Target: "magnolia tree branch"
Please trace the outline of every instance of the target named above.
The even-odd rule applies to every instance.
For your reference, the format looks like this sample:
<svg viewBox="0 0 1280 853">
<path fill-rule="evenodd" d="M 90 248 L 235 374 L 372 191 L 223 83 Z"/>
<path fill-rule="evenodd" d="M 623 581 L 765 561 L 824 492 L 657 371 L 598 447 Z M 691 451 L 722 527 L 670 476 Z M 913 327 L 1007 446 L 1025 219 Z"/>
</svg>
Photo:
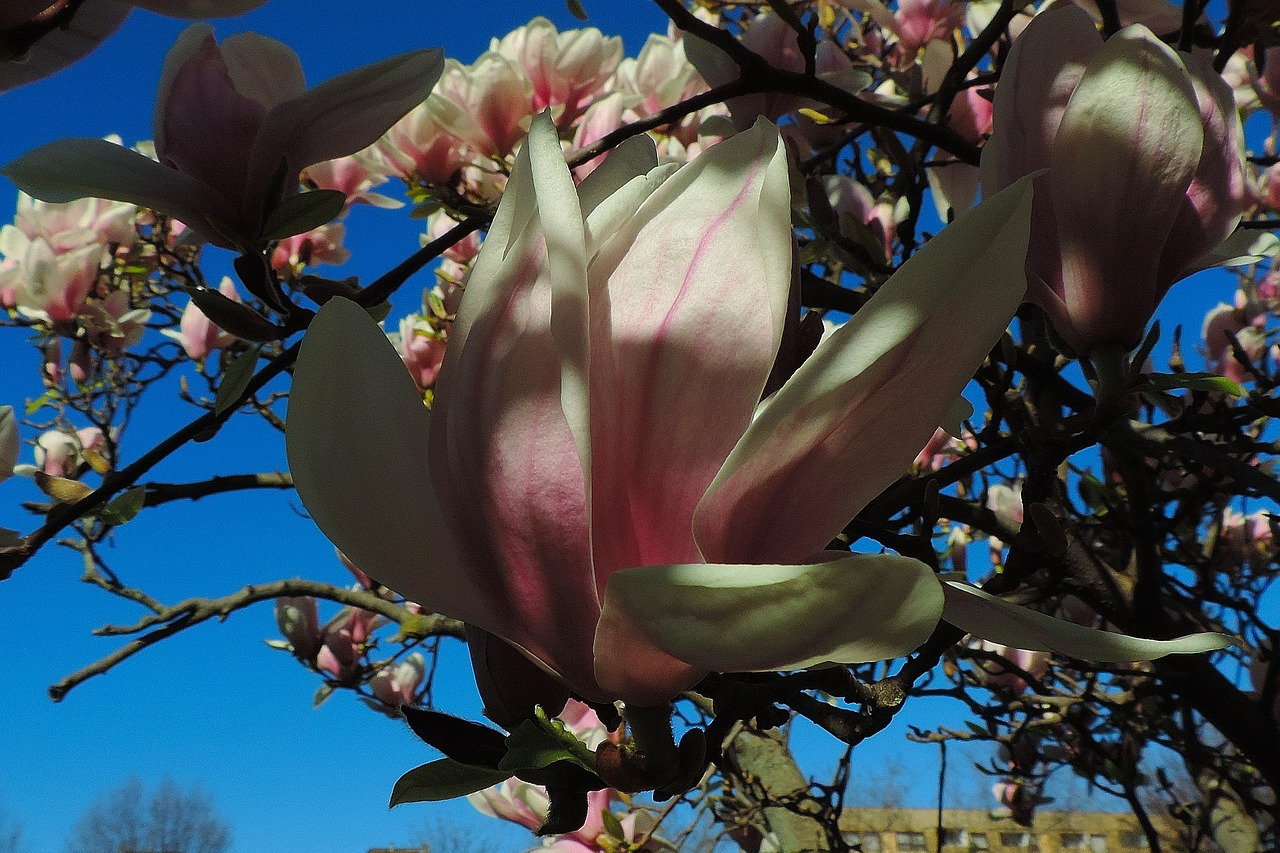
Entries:
<svg viewBox="0 0 1280 853">
<path fill-rule="evenodd" d="M 185 483 L 145 483 L 144 487 L 146 492 L 144 507 L 156 506 L 178 500 L 196 500 L 216 494 L 257 489 L 293 489 L 293 481 L 290 474 L 281 472 L 216 476 L 204 481 Z"/>
<path fill-rule="evenodd" d="M 128 626 L 109 625 L 94 631 L 99 636 L 140 635 L 111 654 L 67 676 L 49 688 L 49 695 L 56 702 L 61 701 L 71 689 L 93 677 L 104 674 L 120 663 L 155 643 L 215 617 L 222 621 L 232 613 L 256 603 L 291 596 L 308 596 L 374 612 L 400 625 L 403 632 L 419 637 L 438 636 L 463 638 L 463 623 L 447 617 L 414 613 L 402 605 L 391 602 L 367 590 L 348 589 L 317 581 L 292 579 L 247 586 L 235 593 L 215 599 L 192 598 L 170 606 L 158 606 L 153 613 Z M 97 585 L 109 588 L 105 580 Z"/>
<path fill-rule="evenodd" d="M 768 92 L 797 95 L 815 99 L 844 113 L 844 119 L 851 123 L 883 128 L 908 135 L 946 151 L 962 161 L 974 165 L 979 163 L 980 149 L 945 126 L 920 119 L 910 112 L 886 109 L 863 99 L 857 95 L 807 72 L 792 72 L 773 67 L 764 58 L 750 50 L 725 30 L 698 19 L 678 0 L 653 0 L 679 28 L 721 49 L 739 66 L 744 93 Z"/>
</svg>

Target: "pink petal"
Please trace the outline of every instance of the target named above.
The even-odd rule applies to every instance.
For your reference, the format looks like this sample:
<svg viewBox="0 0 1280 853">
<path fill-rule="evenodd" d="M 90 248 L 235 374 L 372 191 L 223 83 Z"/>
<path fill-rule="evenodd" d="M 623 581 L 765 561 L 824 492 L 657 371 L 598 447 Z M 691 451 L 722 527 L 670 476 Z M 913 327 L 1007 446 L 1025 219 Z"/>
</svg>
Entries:
<svg viewBox="0 0 1280 853">
<path fill-rule="evenodd" d="M 469 278 L 436 387 L 433 431 L 430 438 L 432 473 L 447 518 L 469 551 L 490 606 L 505 617 L 500 623 L 480 626 L 517 644 L 548 665 L 577 690 L 598 699 L 602 696 L 595 684 L 591 648 L 599 607 L 591 565 L 588 498 L 584 469 L 585 413 L 585 236 L 577 196 L 548 116 L 536 121 L 508 183 L 499 211 Z"/>
<path fill-rule="evenodd" d="M 1159 280 L 1159 261 L 1202 155 L 1203 129 L 1193 85 L 1176 54 L 1142 27 L 1134 25 L 1113 36 L 1093 60 L 1069 102 L 1051 153 L 1050 183 L 1062 257 L 1063 291 L 1075 330 L 1092 346 L 1111 344 L 1129 347 L 1136 345 L 1147 320 L 1172 281 Z M 1117 103 L 1129 104 L 1126 109 L 1115 109 Z"/>
<path fill-rule="evenodd" d="M 824 341 L 755 418 L 708 490 L 695 516 L 696 539 L 707 560 L 729 563 L 796 563 L 821 550 L 875 496 L 906 472 L 1004 330 L 1026 291 L 1024 268 L 1031 203 L 1030 185 L 1024 180 L 964 213 L 914 255 L 851 320 Z"/>
<path fill-rule="evenodd" d="M 589 268 L 592 292 L 591 425 L 595 569 L 600 579 L 617 569 L 655 563 L 695 562 L 701 559 L 692 537 L 692 515 L 706 488 L 749 423 L 776 356 L 786 310 L 791 273 L 790 213 L 786 155 L 774 125 L 761 121 L 756 127 L 716 146 L 666 180 L 596 253 Z"/>
</svg>

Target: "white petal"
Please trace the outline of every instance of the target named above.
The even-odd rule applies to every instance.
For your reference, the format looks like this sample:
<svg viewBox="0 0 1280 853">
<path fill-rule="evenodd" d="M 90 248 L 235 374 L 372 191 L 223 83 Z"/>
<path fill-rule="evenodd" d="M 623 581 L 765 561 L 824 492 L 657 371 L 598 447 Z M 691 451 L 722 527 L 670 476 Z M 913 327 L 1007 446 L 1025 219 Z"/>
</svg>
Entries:
<svg viewBox="0 0 1280 853">
<path fill-rule="evenodd" d="M 827 562 L 801 566 L 698 564 L 641 567 L 616 572 L 608 580 L 602 624 L 620 616 L 660 649 L 699 668 L 716 671 L 758 671 L 802 668 L 830 662 L 845 663 L 869 662 L 903 656 L 921 645 L 936 627 L 942 607 L 942 593 L 934 574 L 921 562 L 894 555 L 851 555 Z"/>
<path fill-rule="evenodd" d="M 362 308 L 347 300 L 335 297 L 320 310 L 305 336 L 295 369 L 286 428 L 288 462 L 300 497 L 320 529 L 353 563 L 380 582 L 430 609 L 493 629 L 495 625 L 442 518 L 427 467 L 428 412 L 409 373 L 381 330 Z"/>
<path fill-rule="evenodd" d="M 1235 642 L 1225 634 L 1199 633 L 1168 640 L 1145 639 L 1085 627 L 1051 617 L 1005 601 L 968 584 L 947 580 L 942 586 L 946 600 L 943 612 L 944 620 L 982 639 L 1012 647 L 1035 651 L 1051 651 L 1082 660 L 1120 662 L 1152 660 L 1171 654 L 1201 653 L 1226 648 Z"/>
</svg>

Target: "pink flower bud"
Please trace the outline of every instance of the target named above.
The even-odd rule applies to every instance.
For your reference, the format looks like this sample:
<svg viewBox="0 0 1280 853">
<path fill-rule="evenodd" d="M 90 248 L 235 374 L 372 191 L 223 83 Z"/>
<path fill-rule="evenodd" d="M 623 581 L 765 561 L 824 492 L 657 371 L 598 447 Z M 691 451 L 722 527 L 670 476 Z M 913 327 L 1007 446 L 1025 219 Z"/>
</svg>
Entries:
<svg viewBox="0 0 1280 853">
<path fill-rule="evenodd" d="M 321 648 L 322 638 L 319 627 L 317 601 L 310 597 L 281 597 L 275 601 L 275 618 L 281 634 L 287 639 L 295 656 L 304 661 L 314 661 Z"/>
<path fill-rule="evenodd" d="M 402 704 L 413 704 L 417 691 L 425 675 L 425 661 L 420 653 L 414 652 L 401 662 L 382 666 L 368 683 L 375 696 L 385 704 L 396 709 Z"/>
<path fill-rule="evenodd" d="M 1242 135 L 1231 91 L 1201 56 L 1176 54 L 1141 25 L 1130 26 L 1103 43 L 1088 15 L 1074 6 L 1038 15 L 1015 44 L 996 91 L 994 131 L 983 155 L 984 183 L 989 191 L 1043 167 L 1050 169 L 1038 182 L 1028 271 L 1033 274 L 1029 297 L 1043 307 L 1064 347 L 1082 356 L 1099 347 L 1135 347 L 1156 305 L 1174 282 L 1197 269 L 1199 258 L 1227 238 L 1239 220 L 1244 202 Z"/>
<path fill-rule="evenodd" d="M 210 320 L 192 299 L 183 311 L 178 332 L 170 329 L 163 330 L 163 334 L 175 340 L 182 346 L 188 357 L 197 362 L 203 361 L 213 351 L 225 347 L 235 340 L 234 336 L 224 331 Z M 236 303 L 242 301 L 232 279 L 224 276 L 219 286 L 219 293 Z"/>
</svg>

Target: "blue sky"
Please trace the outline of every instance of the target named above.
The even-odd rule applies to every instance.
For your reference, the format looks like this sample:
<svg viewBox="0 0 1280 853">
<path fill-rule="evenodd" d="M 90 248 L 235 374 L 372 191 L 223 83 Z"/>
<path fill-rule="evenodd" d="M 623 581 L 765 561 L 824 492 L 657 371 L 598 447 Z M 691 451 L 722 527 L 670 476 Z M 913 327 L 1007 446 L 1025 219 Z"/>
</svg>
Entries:
<svg viewBox="0 0 1280 853">
<path fill-rule="evenodd" d="M 371 713 L 349 695 L 339 694 L 318 711 L 309 702 L 319 680 L 287 656 L 262 645 L 276 631 L 268 605 L 237 613 L 225 625 L 207 624 L 152 648 L 55 705 L 45 695 L 48 684 L 115 649 L 118 641 L 90 636 L 92 628 L 136 620 L 138 611 L 79 582 L 78 557 L 68 550 L 51 547 L 0 586 L 0 611 L 10 652 L 0 667 L 0 715 L 7 735 L 0 741 L 0 813 L 22 822 L 29 851 L 60 851 L 70 827 L 94 798 L 132 773 L 152 782 L 166 776 L 204 783 L 233 829 L 235 853 L 336 853 L 417 841 L 428 823 L 459 823 L 496 850 L 524 850 L 528 835 L 476 817 L 465 803 L 385 809 L 391 785 L 402 772 L 433 757 L 403 726 Z M 268 491 L 152 509 L 120 531 L 107 559 L 126 579 L 164 600 L 230 593 L 244 584 L 294 576 L 349 582 L 330 547 L 301 513 L 293 494 Z M 497 36 L 542 13 L 565 29 L 578 25 L 561 3 L 389 0 L 360 4 L 327 0 L 270 0 L 264 8 L 241 19 L 216 23 L 219 35 L 250 29 L 284 40 L 299 52 L 311 83 L 391 54 L 424 46 L 443 46 L 448 54 L 468 63 Z M 55 78 L 0 96 L 0 163 L 60 136 L 121 134 L 128 144 L 149 137 L 154 84 L 165 52 L 185 23 L 137 12 L 118 35 L 90 58 Z M 154 472 L 154 479 L 176 481 L 281 468 L 284 456 L 280 435 L 255 423 L 233 425 L 210 444 L 188 446 Z M 397 213 L 358 208 L 349 222 L 348 244 L 356 256 L 342 271 L 370 280 L 416 247 L 420 225 Z M 911 797 L 921 806 L 932 802 L 937 748 L 904 746 L 905 719 L 857 751 L 855 777 L 875 781 L 901 751 L 917 783 Z M 585 0 L 593 26 L 624 37 L 628 55 L 637 53 L 647 33 L 666 25 L 650 3 Z M 38 356 L 20 331 L 0 333 L 0 402 L 19 404 L 38 390 Z M 1195 341 L 1204 310 L 1231 297 L 1232 285 L 1218 275 L 1180 284 L 1163 316 L 1188 325 L 1186 340 Z M 137 416 L 125 449 L 131 459 L 193 415 L 174 397 L 160 392 Z M 455 648 L 448 654 L 438 701 L 447 710 L 475 716 L 478 705 L 462 653 Z M 33 524 L 17 503 L 35 496 L 29 485 L 16 480 L 0 485 L 0 525 L 28 531 Z M 801 731 L 799 750 L 819 769 L 833 742 Z M 416 305 L 422 284 L 409 284 L 399 300 L 402 310 Z M 936 705 L 908 716 L 920 726 L 938 723 Z M 967 771 L 956 770 L 957 785 L 977 786 Z M 12 189 L 0 184 L 0 197 L 12 199 Z M 0 222 L 13 208 L 2 202 Z"/>
</svg>

